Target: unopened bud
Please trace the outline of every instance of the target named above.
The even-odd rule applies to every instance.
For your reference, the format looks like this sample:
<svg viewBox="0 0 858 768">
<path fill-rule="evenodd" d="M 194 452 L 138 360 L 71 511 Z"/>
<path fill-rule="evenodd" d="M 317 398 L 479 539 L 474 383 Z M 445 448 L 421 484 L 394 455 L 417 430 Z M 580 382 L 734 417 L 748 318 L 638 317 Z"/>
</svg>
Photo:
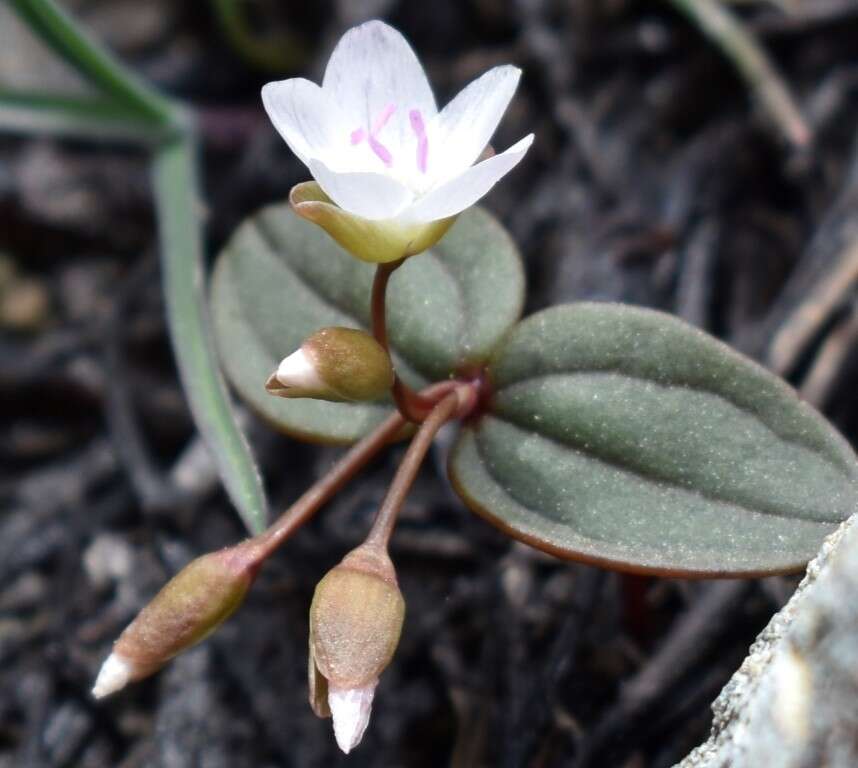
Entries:
<svg viewBox="0 0 858 768">
<path fill-rule="evenodd" d="M 224 622 L 240 605 L 255 577 L 259 565 L 249 542 L 198 557 L 191 562 L 166 584 L 150 603 L 144 607 L 115 643 L 112 651 L 99 672 L 93 691 L 95 698 L 101 698 L 122 689 L 128 683 L 142 679 L 154 673 L 174 656 L 204 639 Z"/>
<path fill-rule="evenodd" d="M 390 357 L 383 347 L 368 333 L 350 328 L 330 327 L 316 332 L 307 339 L 299 349 L 284 359 L 266 383 L 266 389 L 272 394 L 288 398 L 308 397 L 338 402 L 358 402 L 376 400 L 384 396 L 393 385 L 394 375 Z"/>
<path fill-rule="evenodd" d="M 320 716 L 333 715 L 336 741 L 346 754 L 359 743 L 369 721 L 372 701 L 379 677 L 391 660 L 399 640 L 405 611 L 405 604 L 397 583 L 392 563 L 384 550 L 375 546 L 363 545 L 352 552 L 323 578 L 316 588 L 310 611 L 310 698 L 314 711 Z"/>
</svg>

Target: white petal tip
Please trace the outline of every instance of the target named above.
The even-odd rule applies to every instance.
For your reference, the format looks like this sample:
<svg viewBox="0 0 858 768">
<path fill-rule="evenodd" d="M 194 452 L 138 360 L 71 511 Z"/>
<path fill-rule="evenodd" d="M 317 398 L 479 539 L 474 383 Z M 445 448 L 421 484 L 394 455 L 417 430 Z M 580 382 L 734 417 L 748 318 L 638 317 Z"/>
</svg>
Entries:
<svg viewBox="0 0 858 768">
<path fill-rule="evenodd" d="M 97 699 L 101 699 L 124 688 L 129 681 L 131 674 L 131 666 L 127 661 L 112 652 L 102 665 L 91 693 Z"/>
<path fill-rule="evenodd" d="M 368 725 L 377 680 L 364 687 L 351 689 L 340 689 L 330 688 L 328 694 L 328 701 L 333 720 L 334 733 L 338 746 L 346 755 L 359 744 Z"/>
<path fill-rule="evenodd" d="M 280 363 L 275 374 L 277 381 L 284 387 L 298 388 L 304 390 L 326 390 L 326 386 L 320 377 L 313 362 L 303 349 L 299 348 Z"/>
</svg>

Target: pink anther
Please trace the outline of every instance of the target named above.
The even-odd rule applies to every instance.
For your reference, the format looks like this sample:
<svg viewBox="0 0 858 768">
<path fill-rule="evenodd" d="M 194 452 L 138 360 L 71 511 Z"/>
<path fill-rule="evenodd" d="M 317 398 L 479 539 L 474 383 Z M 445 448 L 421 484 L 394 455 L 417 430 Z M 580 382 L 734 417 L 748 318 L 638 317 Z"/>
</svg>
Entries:
<svg viewBox="0 0 858 768">
<path fill-rule="evenodd" d="M 396 109 L 396 105 L 391 102 L 382 110 L 372 127 L 371 135 L 375 136 L 382 130 Z"/>
<path fill-rule="evenodd" d="M 409 115 L 410 125 L 416 136 L 418 141 L 417 152 L 417 162 L 418 168 L 424 175 L 427 171 L 428 159 L 428 137 L 426 134 L 425 126 L 421 112 L 417 109 L 411 109 Z"/>
<path fill-rule="evenodd" d="M 352 145 L 356 145 L 361 143 L 366 138 L 371 149 L 387 167 L 391 167 L 393 160 L 391 152 L 377 139 L 377 135 L 385 126 L 396 109 L 395 103 L 389 103 L 382 111 L 376 119 L 372 126 L 368 136 L 363 128 L 355 129 L 350 135 L 350 140 Z"/>
<path fill-rule="evenodd" d="M 389 150 L 375 138 L 375 135 L 371 134 L 368 140 L 370 148 L 382 161 L 387 167 L 391 167 L 392 163 L 392 156 Z"/>
</svg>

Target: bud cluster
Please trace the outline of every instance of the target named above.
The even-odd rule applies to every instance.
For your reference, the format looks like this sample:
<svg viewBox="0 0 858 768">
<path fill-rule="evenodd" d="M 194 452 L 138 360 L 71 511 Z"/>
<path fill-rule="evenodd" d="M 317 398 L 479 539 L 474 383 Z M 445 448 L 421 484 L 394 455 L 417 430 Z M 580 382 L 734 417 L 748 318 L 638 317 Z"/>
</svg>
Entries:
<svg viewBox="0 0 858 768">
<path fill-rule="evenodd" d="M 404 618 L 405 606 L 392 563 L 384 547 L 366 543 L 351 552 L 317 584 L 310 610 L 309 667 L 310 704 L 319 718 L 332 716 L 336 740 L 346 754 L 359 743 L 370 719 L 372 701 L 379 677 L 391 660 L 397 646 Z M 92 691 L 100 699 L 156 672 L 174 656 L 206 638 L 238 608 L 254 580 L 260 564 L 254 540 L 196 558 L 168 582 L 119 637 L 99 673 Z"/>
<path fill-rule="evenodd" d="M 394 655 L 403 625 L 405 605 L 384 538 L 376 530 L 395 519 L 396 504 L 384 516 L 380 513 L 367 541 L 350 553 L 317 584 L 310 610 L 309 655 L 308 674 L 311 707 L 319 717 L 332 717 L 336 742 L 346 754 L 359 743 L 367 727 L 378 679 Z M 271 542 L 283 539 L 277 523 L 256 539 L 197 558 L 170 580 L 122 633 L 100 671 L 92 691 L 96 698 L 104 697 L 156 672 L 171 658 L 207 637 L 240 606 L 266 556 L 273 551 Z M 272 394 L 284 397 L 308 397 L 336 401 L 364 401 L 388 395 L 396 380 L 388 351 L 371 335 L 351 328 L 324 328 L 310 336 L 298 350 L 283 360 L 265 385 Z M 283 517 L 287 531 L 295 519 L 306 519 L 303 504 L 318 508 L 329 488 L 300 499 Z M 369 439 L 371 445 L 383 446 L 384 441 Z M 420 465 L 411 460 L 408 471 Z"/>
</svg>

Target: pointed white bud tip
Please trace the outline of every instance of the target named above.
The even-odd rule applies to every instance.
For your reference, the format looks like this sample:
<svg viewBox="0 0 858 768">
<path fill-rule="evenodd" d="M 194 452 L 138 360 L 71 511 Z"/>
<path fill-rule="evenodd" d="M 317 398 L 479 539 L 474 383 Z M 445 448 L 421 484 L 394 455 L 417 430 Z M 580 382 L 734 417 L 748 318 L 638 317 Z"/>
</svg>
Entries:
<svg viewBox="0 0 858 768">
<path fill-rule="evenodd" d="M 283 360 L 277 368 L 276 377 L 283 386 L 314 390 L 327 388 L 325 384 L 320 377 L 315 365 L 311 358 L 306 354 L 303 348 L 299 348 Z"/>
<path fill-rule="evenodd" d="M 97 700 L 123 689 L 129 681 L 132 671 L 131 666 L 126 660 L 112 652 L 102 665 L 91 693 Z"/>
<path fill-rule="evenodd" d="M 328 701 L 332 716 L 335 736 L 338 746 L 346 755 L 359 744 L 368 725 L 376 686 L 378 681 L 376 680 L 366 686 L 358 688 L 344 689 L 329 688 Z"/>
<path fill-rule="evenodd" d="M 271 375 L 266 383 L 266 389 L 273 394 L 286 397 L 310 397 L 319 396 L 330 392 L 330 387 L 323 381 L 313 360 L 302 347 L 297 350 L 282 360 L 275 372 Z"/>
</svg>

